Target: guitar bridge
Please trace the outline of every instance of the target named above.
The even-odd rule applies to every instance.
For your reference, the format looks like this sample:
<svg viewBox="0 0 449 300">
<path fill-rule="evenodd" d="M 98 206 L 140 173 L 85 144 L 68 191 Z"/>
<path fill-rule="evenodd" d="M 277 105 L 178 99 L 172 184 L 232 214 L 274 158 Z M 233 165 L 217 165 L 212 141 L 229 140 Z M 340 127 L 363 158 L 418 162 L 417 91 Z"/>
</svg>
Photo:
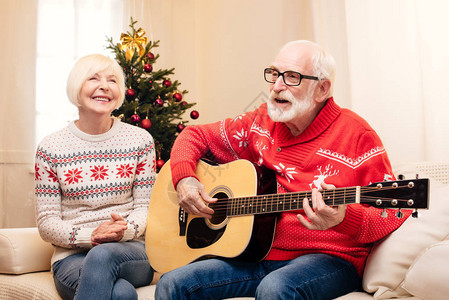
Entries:
<svg viewBox="0 0 449 300">
<path fill-rule="evenodd" d="M 179 236 L 185 236 L 186 234 L 186 232 L 188 213 L 184 211 L 185 210 L 181 207 L 180 206 L 178 214 L 179 230 Z"/>
</svg>

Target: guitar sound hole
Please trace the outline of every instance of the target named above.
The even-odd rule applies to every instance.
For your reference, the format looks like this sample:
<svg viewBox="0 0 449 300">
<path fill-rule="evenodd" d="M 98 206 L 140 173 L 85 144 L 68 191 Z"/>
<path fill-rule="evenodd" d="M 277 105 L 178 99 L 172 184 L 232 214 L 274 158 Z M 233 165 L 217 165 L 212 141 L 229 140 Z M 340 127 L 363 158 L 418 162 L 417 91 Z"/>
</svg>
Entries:
<svg viewBox="0 0 449 300">
<path fill-rule="evenodd" d="M 215 195 L 212 197 L 219 199 L 217 202 L 210 204 L 209 207 L 212 208 L 215 212 L 212 217 L 213 218 L 208 221 L 212 224 L 215 225 L 221 224 L 224 220 L 225 221 L 227 217 L 226 214 L 227 200 L 228 196 L 224 193 L 220 192 Z"/>
<path fill-rule="evenodd" d="M 203 218 L 196 218 L 191 221 L 188 227 L 186 236 L 186 240 L 189 247 L 193 249 L 204 248 L 209 246 L 213 244 L 219 240 L 224 233 L 226 229 L 226 224 L 223 226 L 212 226 L 215 225 L 219 225 L 226 220 L 227 193 L 219 192 L 212 197 L 219 199 L 217 202 L 209 205 L 215 212 L 210 220 L 207 220 Z"/>
<path fill-rule="evenodd" d="M 216 242 L 224 233 L 227 227 L 225 226 L 217 230 L 211 229 L 206 223 L 203 218 L 194 218 L 190 223 L 187 230 L 186 241 L 189 247 L 193 249 L 204 248 L 209 246 Z"/>
</svg>

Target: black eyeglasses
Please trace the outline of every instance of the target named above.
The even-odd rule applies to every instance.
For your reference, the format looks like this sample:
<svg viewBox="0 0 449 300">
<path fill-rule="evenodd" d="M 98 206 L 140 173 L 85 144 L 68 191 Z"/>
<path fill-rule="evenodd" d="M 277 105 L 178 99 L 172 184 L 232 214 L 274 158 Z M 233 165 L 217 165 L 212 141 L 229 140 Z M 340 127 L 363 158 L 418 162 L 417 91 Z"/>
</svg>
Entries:
<svg viewBox="0 0 449 300">
<path fill-rule="evenodd" d="M 304 75 L 298 72 L 292 71 L 290 71 L 280 72 L 274 69 L 270 68 L 265 68 L 264 71 L 264 77 L 267 82 L 271 83 L 275 83 L 279 76 L 282 76 L 284 83 L 289 86 L 297 86 L 301 84 L 302 79 L 319 80 L 319 78 L 314 76 Z"/>
</svg>

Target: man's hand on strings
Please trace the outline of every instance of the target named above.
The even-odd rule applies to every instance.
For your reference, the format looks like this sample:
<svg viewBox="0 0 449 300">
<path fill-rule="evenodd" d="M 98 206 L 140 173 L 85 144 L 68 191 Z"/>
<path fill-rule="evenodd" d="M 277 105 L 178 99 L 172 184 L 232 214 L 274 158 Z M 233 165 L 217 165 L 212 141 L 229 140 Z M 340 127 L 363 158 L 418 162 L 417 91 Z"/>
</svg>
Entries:
<svg viewBox="0 0 449 300">
<path fill-rule="evenodd" d="M 333 207 L 326 205 L 322 197 L 322 195 L 317 189 L 313 189 L 311 199 L 312 207 L 309 202 L 309 199 L 305 198 L 303 200 L 303 207 L 306 217 L 300 214 L 297 215 L 298 218 L 302 225 L 309 229 L 314 230 L 325 230 L 330 228 L 339 224 L 344 220 L 347 208 L 346 205 L 337 206 Z M 321 186 L 323 190 L 335 189 L 335 186 L 322 183 Z"/>
<path fill-rule="evenodd" d="M 217 199 L 210 197 L 205 190 L 203 185 L 194 177 L 187 177 L 180 180 L 177 185 L 177 196 L 179 205 L 188 213 L 203 217 L 208 219 L 212 218 L 212 215 L 215 211 L 205 204 L 213 203 L 217 201 Z"/>
</svg>

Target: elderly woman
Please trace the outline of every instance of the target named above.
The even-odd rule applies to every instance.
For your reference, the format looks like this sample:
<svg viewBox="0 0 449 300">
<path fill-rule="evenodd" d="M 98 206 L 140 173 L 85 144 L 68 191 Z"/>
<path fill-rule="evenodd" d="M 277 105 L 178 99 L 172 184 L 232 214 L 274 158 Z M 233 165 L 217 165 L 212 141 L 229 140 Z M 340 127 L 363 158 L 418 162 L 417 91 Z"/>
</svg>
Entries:
<svg viewBox="0 0 449 300">
<path fill-rule="evenodd" d="M 146 225 L 147 211 L 155 176 L 155 150 L 152 136 L 146 130 L 121 122 L 111 116 L 112 111 L 123 104 L 125 87 L 123 71 L 116 61 L 102 55 L 89 55 L 78 60 L 69 75 L 67 85 L 68 98 L 79 110 L 79 119 L 70 123 L 64 128 L 46 137 L 38 146 L 36 155 L 35 176 L 36 211 L 38 229 L 42 238 L 53 244 L 55 249 L 52 259 L 55 286 L 63 299 L 137 299 L 136 287 L 149 284 L 153 276 L 153 271 L 148 261 L 142 239 Z"/>
</svg>

